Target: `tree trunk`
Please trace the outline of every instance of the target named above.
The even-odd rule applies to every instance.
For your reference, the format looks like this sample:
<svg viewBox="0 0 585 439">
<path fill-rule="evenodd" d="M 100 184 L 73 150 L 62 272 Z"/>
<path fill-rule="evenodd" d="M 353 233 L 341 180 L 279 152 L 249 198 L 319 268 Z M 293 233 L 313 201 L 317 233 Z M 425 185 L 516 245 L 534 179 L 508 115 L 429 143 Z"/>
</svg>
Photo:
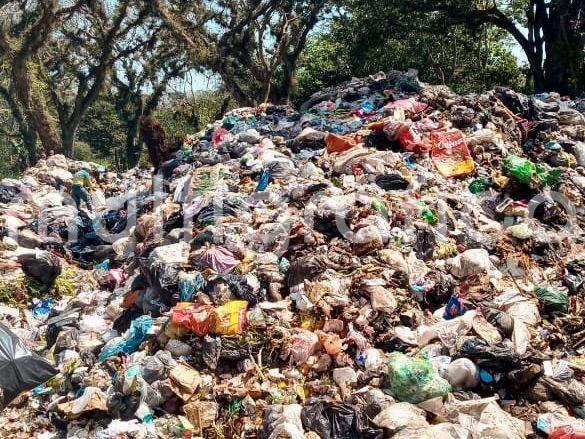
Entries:
<svg viewBox="0 0 585 439">
<path fill-rule="evenodd" d="M 52 151 L 58 153 L 62 151 L 59 135 L 51 123 L 46 104 L 39 90 L 34 90 L 33 81 L 30 70 L 31 66 L 24 60 L 17 58 L 13 61 L 12 72 L 12 81 L 18 98 L 30 123 L 35 129 L 47 154 Z"/>
<path fill-rule="evenodd" d="M 37 138 L 37 133 L 33 128 L 27 127 L 28 128 L 21 129 L 21 133 L 24 145 L 27 151 L 28 155 L 28 161 L 29 165 L 33 166 L 37 163 L 38 159 Z"/>
<path fill-rule="evenodd" d="M 68 157 L 72 157 L 74 150 L 74 142 L 77 129 L 77 126 L 74 128 L 66 126 L 62 128 L 61 132 L 62 142 L 62 153 Z"/>
<path fill-rule="evenodd" d="M 563 95 L 569 95 L 576 96 L 585 90 L 585 77 L 584 61 L 585 39 L 578 27 L 577 17 L 572 17 L 570 11 L 566 10 L 567 6 L 552 4 L 549 11 L 548 19 L 543 27 L 543 32 L 546 45 L 546 58 L 544 63 L 545 85 L 546 91 L 556 91 Z"/>
<path fill-rule="evenodd" d="M 35 165 L 38 160 L 38 152 L 37 143 L 38 137 L 35 130 L 26 119 L 19 106 L 16 98 L 6 87 L 0 86 L 0 94 L 10 108 L 11 114 L 15 121 L 18 127 L 18 129 L 27 152 L 28 165 Z"/>
<path fill-rule="evenodd" d="M 138 119 L 133 119 L 126 122 L 128 127 L 126 141 L 126 157 L 128 168 L 133 168 L 137 166 L 139 162 L 142 148 L 142 143 L 138 137 Z"/>
</svg>

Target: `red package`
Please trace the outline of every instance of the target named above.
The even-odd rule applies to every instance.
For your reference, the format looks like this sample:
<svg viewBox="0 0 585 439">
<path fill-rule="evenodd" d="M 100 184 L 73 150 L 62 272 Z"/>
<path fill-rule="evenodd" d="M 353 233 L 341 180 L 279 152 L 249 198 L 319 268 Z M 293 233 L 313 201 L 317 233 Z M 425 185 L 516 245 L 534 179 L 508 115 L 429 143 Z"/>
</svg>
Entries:
<svg viewBox="0 0 585 439">
<path fill-rule="evenodd" d="M 467 145 L 464 135 L 461 131 L 455 129 L 448 131 L 435 131 L 430 134 L 430 138 L 433 146 L 431 154 L 434 163 L 440 173 L 445 177 L 453 177 L 470 174 L 474 171 L 475 165 L 472 157 Z"/>
</svg>

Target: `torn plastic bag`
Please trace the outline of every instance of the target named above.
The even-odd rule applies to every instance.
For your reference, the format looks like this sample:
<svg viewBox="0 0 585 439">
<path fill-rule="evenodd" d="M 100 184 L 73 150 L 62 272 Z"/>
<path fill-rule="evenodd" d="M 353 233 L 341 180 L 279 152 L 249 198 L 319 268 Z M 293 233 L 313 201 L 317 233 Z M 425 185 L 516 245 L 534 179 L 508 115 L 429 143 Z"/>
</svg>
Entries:
<svg viewBox="0 0 585 439">
<path fill-rule="evenodd" d="M 61 331 L 65 328 L 77 328 L 80 315 L 80 308 L 74 308 L 54 317 L 48 319 L 46 323 L 47 327 L 46 335 L 47 347 L 50 349 L 56 342 Z"/>
<path fill-rule="evenodd" d="M 270 173 L 268 170 L 264 170 L 261 175 L 256 189 L 257 192 L 261 192 L 265 191 L 270 183 L 271 179 Z"/>
<path fill-rule="evenodd" d="M 203 267 L 209 267 L 217 273 L 228 273 L 234 269 L 241 261 L 235 257 L 234 254 L 224 247 L 214 247 L 205 251 L 197 260 L 197 264 Z"/>
<path fill-rule="evenodd" d="M 428 427 L 429 425 L 426 420 L 425 411 L 412 404 L 404 402 L 391 404 L 383 410 L 374 418 L 373 423 L 377 426 L 393 432 L 399 431 L 407 427 L 412 426 Z"/>
<path fill-rule="evenodd" d="M 568 297 L 566 293 L 558 289 L 550 287 L 543 287 L 536 289 L 536 294 L 540 301 L 542 302 L 545 312 L 551 314 L 558 312 L 565 313 L 568 311 Z"/>
<path fill-rule="evenodd" d="M 190 273 L 182 272 L 179 273 L 179 281 L 178 285 L 180 297 L 181 302 L 187 302 L 191 301 L 193 297 L 196 292 L 205 288 L 206 282 L 200 272 L 195 271 Z"/>
<path fill-rule="evenodd" d="M 451 130 L 449 131 L 435 131 L 431 133 L 430 138 L 433 145 L 431 153 L 433 162 L 442 176 L 446 177 L 455 177 L 469 174 L 473 172 L 475 168 L 474 162 L 466 142 L 464 134 L 458 130 Z"/>
<path fill-rule="evenodd" d="M 0 323 L 0 386 L 1 394 L 0 409 L 4 408 L 21 393 L 32 389 L 43 383 L 53 376 L 59 373 L 47 360 L 29 351 L 19 337 L 18 337 L 4 325 Z"/>
<path fill-rule="evenodd" d="M 107 410 L 106 394 L 98 388 L 94 387 L 86 387 L 82 395 L 78 398 L 58 405 L 58 409 L 64 414 L 67 419 L 72 420 L 80 417 L 91 412 L 106 412 Z"/>
<path fill-rule="evenodd" d="M 247 311 L 248 303 L 245 301 L 231 301 L 213 310 L 211 327 L 213 333 L 220 335 L 239 335 L 243 334 L 247 323 Z"/>
<path fill-rule="evenodd" d="M 239 217 L 244 213 L 249 213 L 250 209 L 249 205 L 241 199 L 236 197 L 224 199 L 219 200 L 214 199 L 212 203 L 202 208 L 197 215 L 196 222 L 199 223 L 214 223 L 216 219 L 227 216 Z"/>
<path fill-rule="evenodd" d="M 211 321 L 213 310 L 213 306 L 207 305 L 201 305 L 185 302 L 187 303 L 178 303 L 171 311 L 171 318 L 173 323 L 178 326 L 183 327 L 188 329 L 200 337 L 206 336 L 210 332 Z"/>
<path fill-rule="evenodd" d="M 128 355 L 137 351 L 140 345 L 144 340 L 153 324 L 152 318 L 149 316 L 142 316 L 132 321 L 132 322 L 128 331 L 123 338 L 105 346 L 99 356 L 99 361 L 103 361 L 110 357 L 118 355 L 122 353 Z"/>
<path fill-rule="evenodd" d="M 384 437 L 382 429 L 367 428 L 364 423 L 356 407 L 349 404 L 321 399 L 311 398 L 305 402 L 301 412 L 301 419 L 305 429 L 313 431 L 317 433 L 321 439 L 381 439 Z"/>
<path fill-rule="evenodd" d="M 585 404 L 585 385 L 578 380 L 573 378 L 569 380 L 561 381 L 546 377 L 542 377 L 539 381 L 551 392 L 565 404 L 572 406 L 580 406 Z"/>
<path fill-rule="evenodd" d="M 211 370 L 216 370 L 218 365 L 222 349 L 222 343 L 220 337 L 205 336 L 202 341 L 202 348 L 201 350 L 202 360 L 207 367 Z"/>
<path fill-rule="evenodd" d="M 424 261 L 429 261 L 433 257 L 436 240 L 435 236 L 431 230 L 427 228 L 418 229 L 416 233 L 416 238 L 415 242 L 414 249 L 418 258 Z"/>
<path fill-rule="evenodd" d="M 177 287 L 179 280 L 179 274 L 183 265 L 187 263 L 190 249 L 189 244 L 180 241 L 179 243 L 158 247 L 151 253 L 145 265 L 146 271 L 143 270 L 143 274 L 148 275 L 152 281 L 154 286 L 159 287 L 164 290 L 170 287 Z"/>
<path fill-rule="evenodd" d="M 487 321 L 491 324 L 497 327 L 500 332 L 505 336 L 509 338 L 511 337 L 513 332 L 514 326 L 514 320 L 510 315 L 503 311 L 490 307 L 482 306 L 481 310 Z"/>
<path fill-rule="evenodd" d="M 301 419 L 301 413 L 302 407 L 297 404 L 291 404 L 289 405 L 269 405 L 264 412 L 264 417 L 262 425 L 258 432 L 258 439 L 272 439 L 280 437 L 285 437 L 289 439 L 304 439 L 303 425 Z"/>
<path fill-rule="evenodd" d="M 376 177 L 375 183 L 381 188 L 385 190 L 406 190 L 409 186 L 410 183 L 399 174 L 387 174 Z"/>
</svg>

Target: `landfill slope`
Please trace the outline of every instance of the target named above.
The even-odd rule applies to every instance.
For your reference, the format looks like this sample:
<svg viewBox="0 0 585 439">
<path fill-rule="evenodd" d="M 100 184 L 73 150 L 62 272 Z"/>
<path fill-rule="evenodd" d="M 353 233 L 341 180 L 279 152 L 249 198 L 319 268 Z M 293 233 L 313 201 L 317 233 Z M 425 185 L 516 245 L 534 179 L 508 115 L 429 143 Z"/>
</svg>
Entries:
<svg viewBox="0 0 585 439">
<path fill-rule="evenodd" d="M 73 161 L 59 155 L 46 158 L 19 178 L 0 181 L 0 337 L 1 397 L 0 430 L 6 437 L 129 438 L 211 437 L 304 438 L 515 438 L 534 437 L 573 438 L 585 436 L 585 372 L 583 205 L 585 189 L 585 104 L 553 93 L 527 96 L 502 87 L 482 94 L 458 96 L 445 87 L 424 85 L 411 73 L 391 72 L 354 80 L 316 94 L 298 112 L 284 105 L 235 109 L 203 131 L 186 137 L 180 151 L 161 151 L 156 170 L 133 169 L 117 175 L 96 164 Z M 69 193 L 76 172 L 87 170 L 95 184 L 92 203 L 78 210 Z"/>
</svg>

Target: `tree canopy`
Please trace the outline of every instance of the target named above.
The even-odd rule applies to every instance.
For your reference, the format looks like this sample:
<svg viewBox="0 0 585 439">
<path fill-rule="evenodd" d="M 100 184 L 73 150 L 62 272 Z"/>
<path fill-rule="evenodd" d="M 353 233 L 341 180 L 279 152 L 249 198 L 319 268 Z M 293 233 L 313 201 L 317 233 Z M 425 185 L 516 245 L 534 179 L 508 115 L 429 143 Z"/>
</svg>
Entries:
<svg viewBox="0 0 585 439">
<path fill-rule="evenodd" d="M 139 117 L 156 114 L 183 133 L 201 128 L 202 120 L 234 105 L 255 105 L 266 102 L 299 104 L 317 90 L 356 76 L 365 76 L 381 70 L 416 68 L 424 81 L 448 85 L 461 93 L 484 90 L 499 85 L 535 92 L 554 91 L 575 96 L 585 92 L 585 0 L 297 0 L 0 0 L 0 149 L 24 156 L 14 166 L 23 166 L 52 151 L 73 155 L 75 147 L 83 142 L 99 157 L 115 154 L 117 166 L 132 167 L 138 163 L 143 149 L 138 128 Z M 182 96 L 171 86 L 184 80 L 188 72 L 205 72 L 218 78 L 219 90 Z M 111 125 L 121 132 L 99 133 Z M 219 100 L 210 105 L 209 98 Z"/>
</svg>

